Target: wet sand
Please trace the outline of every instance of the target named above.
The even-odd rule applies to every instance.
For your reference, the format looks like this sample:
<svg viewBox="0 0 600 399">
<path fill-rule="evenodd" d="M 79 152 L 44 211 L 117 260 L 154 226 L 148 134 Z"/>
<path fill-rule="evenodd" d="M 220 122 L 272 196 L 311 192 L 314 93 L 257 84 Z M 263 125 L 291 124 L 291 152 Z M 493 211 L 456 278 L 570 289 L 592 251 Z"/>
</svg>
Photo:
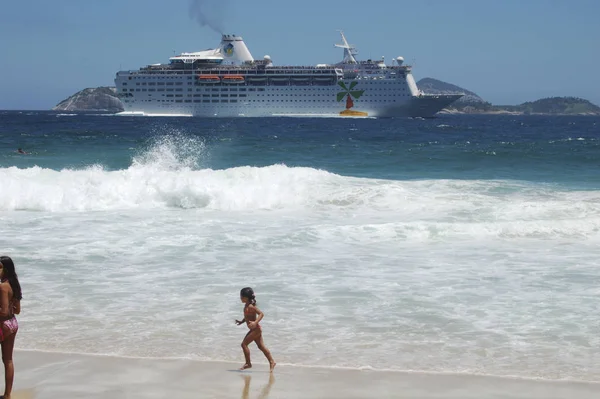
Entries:
<svg viewBox="0 0 600 399">
<path fill-rule="evenodd" d="M 600 395 L 600 384 L 513 379 L 479 376 L 350 370 L 329 368 L 314 368 L 278 365 L 273 374 L 269 374 L 267 364 L 256 364 L 253 369 L 242 372 L 236 370 L 241 364 L 184 360 L 143 359 L 22 351 L 16 351 L 15 356 L 16 375 L 13 399 L 85 398 L 233 398 L 251 399 L 362 398 L 484 398 L 597 399 Z"/>
</svg>

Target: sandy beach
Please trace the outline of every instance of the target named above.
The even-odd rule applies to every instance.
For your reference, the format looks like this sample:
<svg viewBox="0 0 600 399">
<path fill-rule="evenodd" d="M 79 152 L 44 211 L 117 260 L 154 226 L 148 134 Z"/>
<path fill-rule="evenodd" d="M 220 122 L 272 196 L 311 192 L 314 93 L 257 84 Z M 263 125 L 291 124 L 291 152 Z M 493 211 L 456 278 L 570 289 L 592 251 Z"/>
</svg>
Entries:
<svg viewBox="0 0 600 399">
<path fill-rule="evenodd" d="M 23 351 L 15 353 L 16 375 L 14 399 L 85 398 L 241 398 L 245 399 L 306 398 L 535 398 L 567 398 L 590 399 L 600 397 L 600 384 L 510 379 L 480 376 L 448 375 L 315 368 L 278 365 L 273 376 L 269 373 L 266 364 L 256 364 L 253 370 L 242 372 L 237 371 L 238 363 L 202 362 L 188 360 L 140 359 Z"/>
</svg>

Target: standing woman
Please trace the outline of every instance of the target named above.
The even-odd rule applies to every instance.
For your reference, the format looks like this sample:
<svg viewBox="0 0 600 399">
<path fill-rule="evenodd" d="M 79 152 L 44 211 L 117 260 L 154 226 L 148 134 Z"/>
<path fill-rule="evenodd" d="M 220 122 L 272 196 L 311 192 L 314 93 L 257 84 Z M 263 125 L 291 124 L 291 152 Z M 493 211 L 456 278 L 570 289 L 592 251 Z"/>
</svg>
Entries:
<svg viewBox="0 0 600 399">
<path fill-rule="evenodd" d="M 10 399 L 11 395 L 14 377 L 14 367 L 12 358 L 15 339 L 18 328 L 18 324 L 15 315 L 20 313 L 20 301 L 22 298 L 21 287 L 16 273 L 14 264 L 11 258 L 7 256 L 0 256 L 0 338 L 2 353 L 2 360 L 4 364 L 5 372 L 5 390 L 3 398 Z"/>
</svg>

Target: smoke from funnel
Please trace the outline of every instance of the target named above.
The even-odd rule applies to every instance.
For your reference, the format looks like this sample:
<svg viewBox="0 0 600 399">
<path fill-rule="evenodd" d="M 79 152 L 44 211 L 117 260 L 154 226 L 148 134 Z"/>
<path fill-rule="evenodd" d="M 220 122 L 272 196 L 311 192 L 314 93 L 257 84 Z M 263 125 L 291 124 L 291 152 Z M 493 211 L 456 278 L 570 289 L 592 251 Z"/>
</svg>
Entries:
<svg viewBox="0 0 600 399">
<path fill-rule="evenodd" d="M 191 0 L 189 9 L 190 17 L 197 21 L 202 27 L 206 26 L 218 33 L 222 35 L 224 31 L 223 26 L 223 14 L 228 2 L 227 0 Z"/>
</svg>

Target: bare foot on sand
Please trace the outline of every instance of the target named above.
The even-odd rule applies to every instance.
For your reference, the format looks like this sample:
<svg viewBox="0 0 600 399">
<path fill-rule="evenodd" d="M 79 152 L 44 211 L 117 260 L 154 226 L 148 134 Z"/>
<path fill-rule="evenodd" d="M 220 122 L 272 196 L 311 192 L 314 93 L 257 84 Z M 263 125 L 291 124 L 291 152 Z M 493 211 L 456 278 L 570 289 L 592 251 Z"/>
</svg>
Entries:
<svg viewBox="0 0 600 399">
<path fill-rule="evenodd" d="M 276 364 L 273 360 L 271 363 L 270 361 L 270 372 L 273 372 L 274 368 L 275 368 Z"/>
<path fill-rule="evenodd" d="M 252 368 L 252 365 L 247 363 L 243 365 L 240 369 L 240 370 L 244 370 L 247 369 Z"/>
</svg>

